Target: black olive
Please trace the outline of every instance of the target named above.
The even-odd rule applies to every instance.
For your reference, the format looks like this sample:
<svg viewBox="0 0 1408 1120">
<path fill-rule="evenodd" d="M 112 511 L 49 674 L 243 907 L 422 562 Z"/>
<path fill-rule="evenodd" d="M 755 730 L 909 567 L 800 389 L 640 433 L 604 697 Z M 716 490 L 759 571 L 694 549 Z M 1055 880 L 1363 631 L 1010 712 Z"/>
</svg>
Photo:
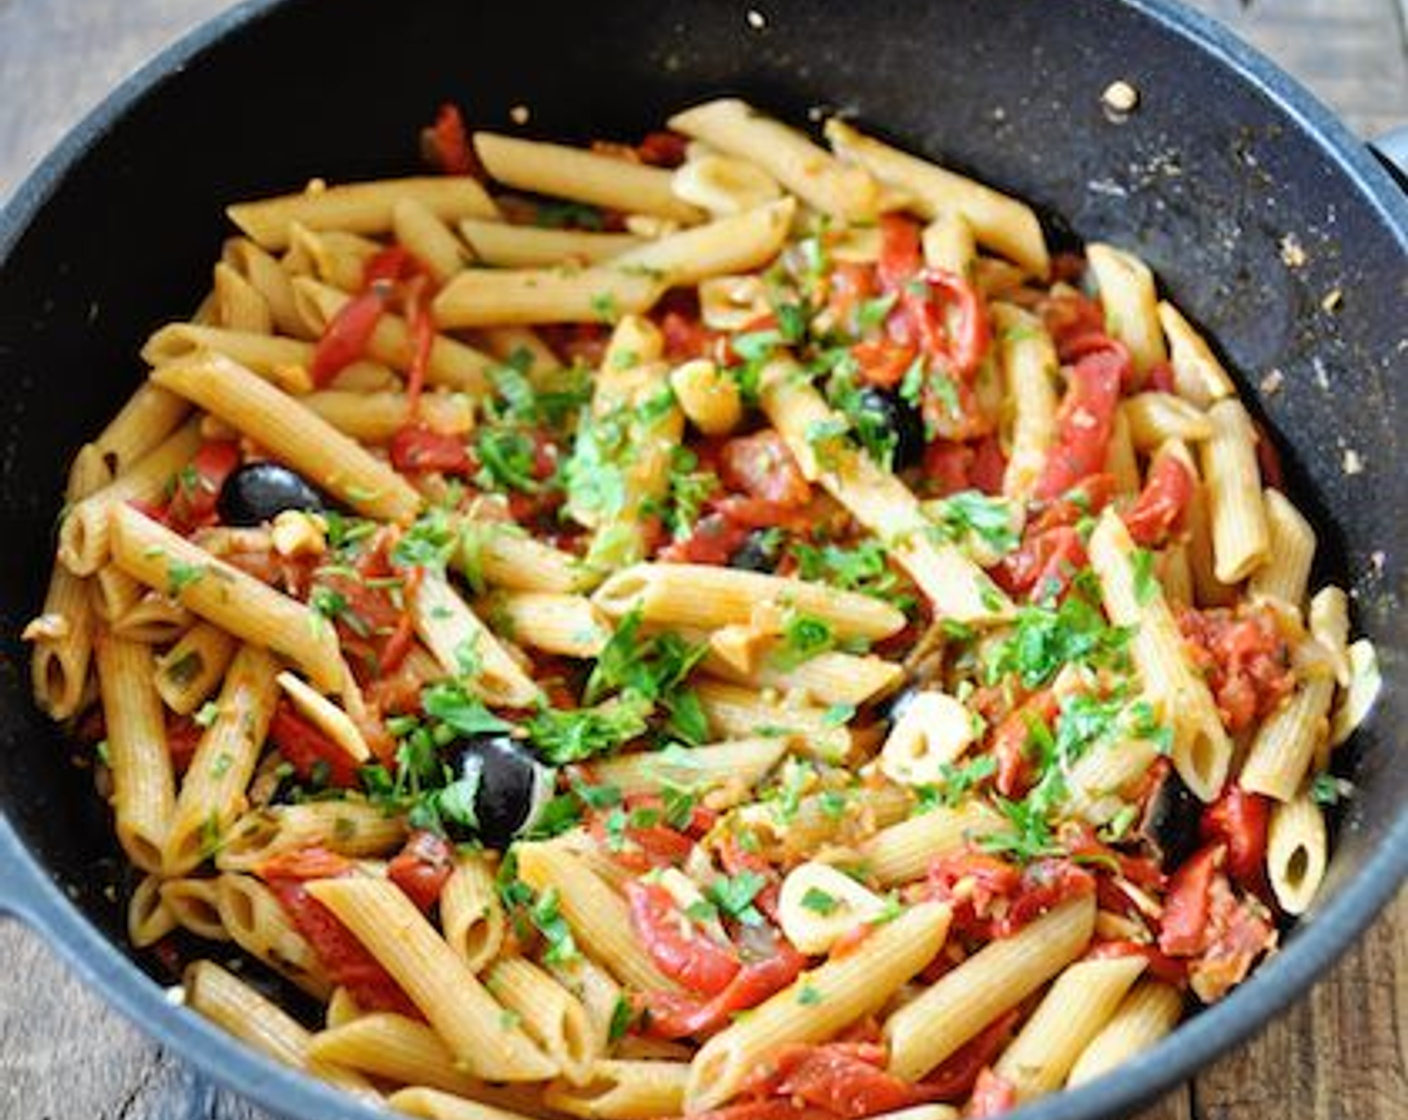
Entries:
<svg viewBox="0 0 1408 1120">
<path fill-rule="evenodd" d="M 761 573 L 771 573 L 775 571 L 781 549 L 781 534 L 764 529 L 756 529 L 751 532 L 740 547 L 730 556 L 729 567 Z"/>
<path fill-rule="evenodd" d="M 927 690 L 922 684 L 911 682 L 878 703 L 875 708 L 877 716 L 893 725 L 897 723 L 922 692 L 932 690 L 932 685 Z"/>
<path fill-rule="evenodd" d="M 871 415 L 878 430 L 893 434 L 894 442 L 892 465 L 894 470 L 902 470 L 918 464 L 922 459 L 925 447 L 924 427 L 919 413 L 896 393 L 883 390 L 874 386 L 866 386 L 859 391 L 854 409 Z"/>
<path fill-rule="evenodd" d="M 1199 826 L 1202 804 L 1173 769 L 1169 767 L 1164 777 L 1148 797 L 1137 833 L 1153 850 L 1164 866 L 1172 867 L 1183 863 L 1200 845 Z"/>
<path fill-rule="evenodd" d="M 453 840 L 477 838 L 493 848 L 505 848 L 515 835 L 532 825 L 544 804 L 554 795 L 555 771 L 540 761 L 521 741 L 504 734 L 483 734 L 455 741 L 448 749 L 448 760 L 457 779 L 467 779 L 475 788 L 474 808 L 478 827 L 472 829 L 447 818 L 443 821 Z"/>
<path fill-rule="evenodd" d="M 325 501 L 315 488 L 294 471 L 274 462 L 256 462 L 240 467 L 226 479 L 218 499 L 217 508 L 222 524 L 235 527 L 255 527 L 272 520 L 280 513 L 287 510 L 320 511 L 325 508 Z"/>
</svg>

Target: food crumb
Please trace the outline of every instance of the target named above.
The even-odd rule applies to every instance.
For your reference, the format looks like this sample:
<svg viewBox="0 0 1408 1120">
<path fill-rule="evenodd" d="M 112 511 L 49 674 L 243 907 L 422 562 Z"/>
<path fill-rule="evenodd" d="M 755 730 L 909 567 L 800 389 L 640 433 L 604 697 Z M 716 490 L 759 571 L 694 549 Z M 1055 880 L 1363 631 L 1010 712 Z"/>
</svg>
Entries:
<svg viewBox="0 0 1408 1120">
<path fill-rule="evenodd" d="M 529 109 L 526 105 L 518 104 L 510 108 L 508 116 L 514 124 L 522 126 L 529 121 L 531 114 Z"/>
<path fill-rule="evenodd" d="M 1306 263 L 1308 258 L 1304 248 L 1294 233 L 1287 233 L 1282 238 L 1279 246 L 1281 259 L 1288 268 L 1295 269 L 1303 267 Z"/>
<path fill-rule="evenodd" d="M 1337 312 L 1342 307 L 1344 299 L 1343 293 L 1340 288 L 1335 288 L 1326 294 L 1321 303 L 1322 308 L 1327 312 L 1332 313 Z"/>
<path fill-rule="evenodd" d="M 1101 95 L 1102 104 L 1112 119 L 1119 119 L 1127 116 L 1137 108 L 1139 101 L 1139 91 L 1131 84 L 1123 79 L 1110 82 Z"/>
<path fill-rule="evenodd" d="M 1343 473 L 1347 476 L 1352 476 L 1360 474 L 1364 471 L 1364 461 L 1358 452 L 1352 448 L 1346 448 L 1343 454 L 1342 467 Z"/>
<path fill-rule="evenodd" d="M 1261 393 L 1266 396 L 1271 396 L 1280 391 L 1284 384 L 1284 373 L 1279 369 L 1273 368 L 1262 379 L 1259 386 Z"/>
<path fill-rule="evenodd" d="M 176 1007 L 184 1006 L 186 1002 L 186 992 L 183 986 L 178 985 L 164 989 L 163 995 L 165 1002 L 170 1005 Z"/>
<path fill-rule="evenodd" d="M 767 21 L 765 15 L 756 9 L 749 9 L 746 14 L 746 20 L 750 27 L 756 30 L 763 29 L 766 25 Z"/>
</svg>

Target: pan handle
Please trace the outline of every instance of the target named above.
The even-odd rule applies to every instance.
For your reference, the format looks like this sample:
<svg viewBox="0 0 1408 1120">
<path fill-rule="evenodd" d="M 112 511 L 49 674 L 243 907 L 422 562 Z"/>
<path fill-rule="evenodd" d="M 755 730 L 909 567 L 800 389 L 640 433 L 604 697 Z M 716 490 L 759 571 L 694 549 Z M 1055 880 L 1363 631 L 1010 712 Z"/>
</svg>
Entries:
<svg viewBox="0 0 1408 1120">
<path fill-rule="evenodd" d="M 1401 187 L 1408 192 L 1408 124 L 1389 132 L 1369 142 L 1370 149 Z"/>
<path fill-rule="evenodd" d="M 0 918 L 7 915 L 33 922 L 45 894 L 52 888 L 5 816 L 0 813 Z"/>
</svg>

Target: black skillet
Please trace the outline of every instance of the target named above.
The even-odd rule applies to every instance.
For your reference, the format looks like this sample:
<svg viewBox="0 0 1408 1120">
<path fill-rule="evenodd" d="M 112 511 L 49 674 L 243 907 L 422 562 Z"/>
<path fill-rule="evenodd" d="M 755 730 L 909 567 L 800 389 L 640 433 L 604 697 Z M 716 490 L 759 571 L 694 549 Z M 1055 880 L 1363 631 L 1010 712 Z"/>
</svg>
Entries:
<svg viewBox="0 0 1408 1120">
<path fill-rule="evenodd" d="M 1213 23 L 1165 0 L 754 1 L 619 0 L 609 3 L 458 3 L 429 0 L 255 0 L 202 28 L 131 79 L 77 129 L 26 183 L 0 222 L 0 513 L 5 547 L 0 554 L 0 906 L 36 926 L 105 996 L 162 1043 L 267 1107 L 295 1117 L 370 1117 L 376 1114 L 250 1053 L 191 1014 L 171 1006 L 123 943 L 121 911 L 105 895 L 118 867 L 102 813 L 62 739 L 31 706 L 18 630 L 40 601 L 66 456 L 110 415 L 143 374 L 134 356 L 146 332 L 203 292 L 222 236 L 220 205 L 305 182 L 402 173 L 416 165 L 415 130 L 444 98 L 460 101 L 476 123 L 507 129 L 512 106 L 530 107 L 533 135 L 635 138 L 675 108 L 721 92 L 740 93 L 798 123 L 816 108 L 842 109 L 894 138 L 1035 202 L 1055 238 L 1114 239 L 1150 261 L 1173 298 L 1214 337 L 1286 452 L 1293 484 L 1325 539 L 1323 573 L 1354 588 L 1360 628 L 1377 642 L 1389 686 L 1372 720 L 1340 763 L 1359 791 L 1343 818 L 1322 901 L 1257 977 L 1113 1077 L 1021 1110 L 1031 1120 L 1119 1114 L 1152 1097 L 1249 1035 L 1309 986 L 1372 920 L 1408 872 L 1408 817 L 1394 758 L 1408 714 L 1408 622 L 1402 609 L 1408 497 L 1398 425 L 1408 419 L 1408 202 L 1350 133 L 1292 81 Z M 1099 95 L 1114 78 L 1138 87 L 1139 109 L 1120 124 L 1106 117 Z M 1305 264 L 1288 268 L 1280 249 L 1289 234 L 1305 249 Z M 1257 392 L 1272 369 L 1284 379 L 1276 394 Z M 1349 451 L 1364 468 L 1347 474 Z"/>
</svg>

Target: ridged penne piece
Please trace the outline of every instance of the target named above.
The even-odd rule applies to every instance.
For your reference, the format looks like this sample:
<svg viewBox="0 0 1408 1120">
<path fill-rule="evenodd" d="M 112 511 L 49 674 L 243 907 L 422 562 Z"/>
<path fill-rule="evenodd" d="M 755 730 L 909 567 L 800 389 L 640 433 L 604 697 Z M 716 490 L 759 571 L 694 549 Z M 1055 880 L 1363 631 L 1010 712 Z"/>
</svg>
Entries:
<svg viewBox="0 0 1408 1120">
<path fill-rule="evenodd" d="M 624 270 L 636 269 L 663 277 L 671 287 L 692 285 L 714 276 L 750 271 L 762 267 L 778 254 L 790 229 L 796 208 L 794 200 L 784 199 L 740 214 L 728 216 L 644 243 L 612 259 L 613 267 Z"/>
<path fill-rule="evenodd" d="M 1206 342 L 1172 303 L 1163 300 L 1157 306 L 1157 313 L 1170 349 L 1170 360 L 1178 394 L 1202 409 L 1223 398 L 1236 396 L 1235 386 Z"/>
<path fill-rule="evenodd" d="M 154 368 L 173 362 L 190 360 L 206 352 L 218 353 L 248 368 L 266 379 L 288 387 L 305 384 L 311 387 L 308 375 L 315 349 L 313 343 L 302 339 L 252 333 L 177 321 L 164 326 L 151 335 L 141 351 L 142 359 Z"/>
<path fill-rule="evenodd" d="M 678 751 L 646 751 L 618 754 L 591 764 L 591 773 L 598 782 L 620 789 L 624 796 L 653 792 L 665 785 L 700 793 L 735 782 L 751 789 L 774 769 L 786 752 L 786 741 L 779 737 L 761 737 L 717 743 Z"/>
<path fill-rule="evenodd" d="M 389 855 L 399 848 L 406 835 L 406 822 L 401 816 L 388 816 L 379 808 L 360 801 L 331 800 L 272 806 L 246 813 L 227 833 L 227 839 L 214 858 L 218 869 L 228 871 L 253 871 L 276 855 L 304 847 L 319 846 L 348 857 L 375 857 Z"/>
<path fill-rule="evenodd" d="M 942 269 L 964 278 L 973 278 L 977 264 L 977 247 L 971 223 L 958 211 L 946 211 L 935 216 L 925 227 L 921 235 L 921 246 L 925 264 L 930 268 Z"/>
<path fill-rule="evenodd" d="M 366 392 L 339 389 L 314 392 L 300 398 L 302 404 L 339 431 L 362 443 L 383 444 L 390 442 L 397 432 L 412 423 L 413 417 L 410 398 L 403 392 L 389 390 Z M 463 436 L 474 428 L 474 405 L 468 394 L 432 392 L 421 395 L 415 418 L 437 433 Z"/>
<path fill-rule="evenodd" d="M 226 241 L 222 253 L 222 259 L 237 271 L 263 298 L 270 311 L 274 329 L 278 333 L 295 337 L 310 338 L 294 307 L 289 276 L 274 257 L 254 242 L 245 237 L 235 237 Z"/>
<path fill-rule="evenodd" d="M 945 940 L 950 922 L 950 909 L 937 903 L 920 903 L 890 922 L 879 926 L 850 953 L 832 958 L 816 968 L 803 973 L 792 985 L 773 996 L 708 1041 L 693 1058 L 685 1094 L 685 1113 L 710 1110 L 729 1100 L 763 1061 L 784 1044 L 821 1041 L 876 1010 L 935 957 Z"/>
<path fill-rule="evenodd" d="M 314 1034 L 307 1045 L 310 1057 L 329 1062 L 401 1085 L 426 1086 L 464 1097 L 477 1097 L 491 1087 L 460 1069 L 452 1052 L 430 1026 L 404 1016 L 383 1012 L 374 1012 Z"/>
<path fill-rule="evenodd" d="M 179 927 L 179 923 L 161 896 L 162 881 L 158 875 L 145 875 L 130 896 L 126 911 L 126 927 L 128 938 L 134 948 L 142 949 L 151 947 Z"/>
<path fill-rule="evenodd" d="M 1213 436 L 1213 425 L 1204 411 L 1186 400 L 1173 394 L 1152 390 L 1147 390 L 1125 398 L 1119 406 L 1129 426 L 1130 437 L 1135 449 L 1147 454 L 1170 440 L 1180 440 L 1191 443 L 1207 440 Z"/>
<path fill-rule="evenodd" d="M 1267 875 L 1280 908 L 1288 914 L 1300 915 L 1309 910 L 1326 872 L 1328 842 L 1323 810 L 1305 791 L 1291 799 L 1273 806 L 1268 824 L 1266 861 Z"/>
<path fill-rule="evenodd" d="M 609 622 L 588 598 L 578 595 L 530 591 L 498 591 L 483 601 L 482 612 L 496 630 L 523 646 L 574 658 L 596 658 L 609 640 L 611 628 Z"/>
<path fill-rule="evenodd" d="M 863 168 L 844 164 L 798 131 L 770 117 L 741 100 L 728 98 L 710 101 L 673 115 L 669 120 L 670 128 L 702 141 L 716 149 L 755 164 L 813 208 L 847 222 L 873 222 L 879 213 L 880 191 L 877 182 Z"/>
<path fill-rule="evenodd" d="M 503 945 L 507 924 L 502 904 L 495 888 L 494 872 L 483 852 L 464 852 L 456 856 L 455 868 L 442 889 L 439 901 L 441 926 L 446 942 L 463 957 L 470 970 L 477 973 L 487 967 L 498 955 Z"/>
<path fill-rule="evenodd" d="M 246 803 L 245 794 L 259 756 L 278 695 L 277 685 L 278 663 L 269 652 L 254 646 L 244 646 L 230 665 L 219 694 L 215 719 L 205 730 L 183 778 L 163 850 L 163 870 L 169 876 L 189 873 L 211 856 Z"/>
<path fill-rule="evenodd" d="M 859 847 L 860 863 L 857 870 L 886 887 L 914 881 L 923 877 L 934 857 L 959 850 L 973 837 L 1001 830 L 1002 818 L 979 801 L 966 801 L 953 808 L 936 808 L 883 828 Z"/>
<path fill-rule="evenodd" d="M 1252 741 L 1238 779 L 1240 785 L 1249 792 L 1260 793 L 1284 803 L 1294 799 L 1318 752 L 1323 749 L 1330 731 L 1329 720 L 1330 705 L 1335 689 L 1333 672 L 1328 663 L 1313 663 L 1297 669 L 1301 679 L 1293 695 L 1263 721 Z"/>
<path fill-rule="evenodd" d="M 193 626 L 172 646 L 156 659 L 155 687 L 167 707 L 179 714 L 188 715 L 196 711 L 214 691 L 222 679 L 239 646 L 238 642 L 220 627 L 202 622 Z"/>
<path fill-rule="evenodd" d="M 112 511 L 112 550 L 115 563 L 147 585 L 162 592 L 174 591 L 181 604 L 250 644 L 265 646 L 283 655 L 304 670 L 319 687 L 332 691 L 342 687 L 346 673 L 333 628 L 303 605 L 220 560 L 131 507 L 123 504 Z"/>
<path fill-rule="evenodd" d="M 694 691 L 714 735 L 727 739 L 774 736 L 810 754 L 836 763 L 844 760 L 853 747 L 852 734 L 844 722 L 838 721 L 829 710 L 810 703 L 804 697 L 782 696 L 770 690 L 764 691 L 701 677 L 694 683 Z"/>
<path fill-rule="evenodd" d="M 177 395 L 149 382 L 144 382 L 91 444 L 111 477 L 119 477 L 133 468 L 137 462 L 159 446 L 179 427 L 189 414 L 190 405 Z M 75 500 L 73 495 L 66 495 L 67 500 Z"/>
<path fill-rule="evenodd" d="M 1110 1021 L 1147 963 L 1141 956 L 1085 961 L 1068 966 L 1057 978 L 1015 1038 L 1002 1053 L 993 1070 L 1015 1088 L 1019 1101 L 1025 1101 L 1060 1089 L 1084 1049 Z"/>
<path fill-rule="evenodd" d="M 233 267 L 221 261 L 214 266 L 213 292 L 215 303 L 216 320 L 225 328 L 268 334 L 273 330 L 272 314 L 262 295 Z"/>
<path fill-rule="evenodd" d="M 1329 585 L 1320 589 L 1310 600 L 1308 615 L 1308 626 L 1312 637 L 1326 652 L 1334 671 L 1337 682 L 1342 689 L 1350 684 L 1350 670 L 1348 654 L 1350 629 L 1348 594 L 1339 586 Z"/>
<path fill-rule="evenodd" d="M 497 208 L 479 183 L 469 176 L 427 176 L 328 186 L 312 186 L 302 192 L 231 205 L 225 210 L 231 221 L 259 245 L 268 250 L 284 249 L 289 244 L 290 228 L 295 222 L 313 230 L 336 230 L 371 235 L 384 233 L 392 229 L 394 205 L 406 198 L 414 198 L 444 220 L 454 221 L 467 217 L 497 217 Z"/>
<path fill-rule="evenodd" d="M 422 202 L 413 198 L 404 198 L 397 201 L 393 209 L 393 233 L 395 242 L 407 250 L 426 270 L 438 286 L 467 264 L 471 258 L 470 253 L 453 231 L 452 227 Z M 477 219 L 467 218 L 461 222 L 475 222 Z"/>
<path fill-rule="evenodd" d="M 1230 766 L 1232 747 L 1206 681 L 1194 670 L 1185 653 L 1182 636 L 1158 580 L 1150 572 L 1136 573 L 1139 555 L 1122 520 L 1110 509 L 1101 517 L 1088 544 L 1091 564 L 1099 580 L 1106 611 L 1114 625 L 1134 627 L 1128 648 L 1157 717 L 1173 728 L 1172 760 L 1185 783 L 1201 800 L 1212 801 L 1222 789 Z"/>
<path fill-rule="evenodd" d="M 1030 207 L 985 185 L 868 137 L 836 117 L 826 121 L 826 136 L 836 153 L 863 166 L 880 181 L 905 189 L 912 196 L 914 209 L 927 220 L 946 212 L 957 212 L 966 219 L 979 243 L 1019 264 L 1037 277 L 1046 277 L 1051 263 L 1040 224 Z"/>
<path fill-rule="evenodd" d="M 639 270 L 626 271 L 611 264 L 577 269 L 465 269 L 450 280 L 436 297 L 433 307 L 434 319 L 443 328 L 608 322 L 623 314 L 642 314 L 651 308 L 667 288 L 663 279 Z"/>
<path fill-rule="evenodd" d="M 1208 414 L 1214 427 L 1213 437 L 1201 444 L 1201 461 L 1215 557 L 1215 574 L 1221 583 L 1234 584 L 1245 578 L 1266 559 L 1270 546 L 1260 475 L 1255 452 L 1256 433 L 1250 417 L 1240 402 L 1233 397 L 1215 402 Z"/>
<path fill-rule="evenodd" d="M 474 579 L 498 587 L 514 590 L 564 594 L 585 590 L 595 582 L 593 574 L 578 557 L 528 536 L 517 524 L 469 518 L 461 522 L 459 563 L 462 569 Z"/>
<path fill-rule="evenodd" d="M 530 268 L 549 267 L 566 263 L 589 264 L 604 263 L 643 246 L 643 239 L 628 233 L 549 229 L 487 221 L 467 220 L 459 223 L 459 230 L 475 262 L 500 267 Z"/>
<path fill-rule="evenodd" d="M 742 671 L 712 650 L 700 664 L 705 671 L 726 681 L 804 695 L 819 705 L 845 705 L 858 706 L 897 687 L 904 675 L 903 667 L 898 663 L 874 655 L 860 656 L 831 651 L 820 654 L 794 667 L 780 668 L 765 654 L 751 671 Z"/>
<path fill-rule="evenodd" d="M 1096 907 L 1092 896 L 1066 902 L 1012 936 L 989 943 L 889 1017 L 883 1026 L 890 1053 L 889 1069 L 898 1076 L 913 1080 L 924 1076 L 997 1017 L 1012 1008 L 1060 972 L 1084 951 L 1093 933 Z"/>
<path fill-rule="evenodd" d="M 229 941 L 230 936 L 223 926 L 217 902 L 217 880 L 204 878 L 169 878 L 164 880 L 160 888 L 162 902 L 181 927 L 198 937 L 213 942 Z"/>
<path fill-rule="evenodd" d="M 1157 980 L 1143 979 L 1134 986 L 1102 1029 L 1084 1048 L 1069 1075 L 1067 1084 L 1073 1086 L 1083 1084 L 1113 1070 L 1124 1062 L 1148 1049 L 1172 1031 L 1182 1016 L 1183 999 L 1176 987 Z"/>
<path fill-rule="evenodd" d="M 389 1098 L 388 1103 L 397 1113 L 404 1114 L 423 1120 L 524 1120 L 531 1112 L 515 1111 L 473 1099 L 460 1097 L 427 1087 L 416 1086 L 398 1091 Z"/>
<path fill-rule="evenodd" d="M 1056 415 L 1058 404 L 1056 381 L 1059 365 L 1054 344 L 1037 316 L 1006 303 L 995 303 L 992 307 L 993 324 L 997 332 L 998 362 L 1004 378 L 1006 396 L 1012 410 L 1010 454 L 1003 481 L 1003 492 L 1011 497 L 1024 498 L 1030 495 L 1045 465 L 1050 447 L 1057 433 Z"/>
<path fill-rule="evenodd" d="M 1254 600 L 1269 599 L 1282 603 L 1300 612 L 1305 606 L 1310 574 L 1317 546 L 1317 536 L 1313 527 L 1288 498 L 1278 490 L 1267 488 L 1264 492 L 1265 517 L 1269 543 L 1266 559 L 1250 574 L 1246 590 Z"/>
<path fill-rule="evenodd" d="M 499 182 L 518 189 L 636 214 L 648 214 L 689 224 L 703 217 L 699 210 L 673 195 L 670 171 L 590 151 L 557 144 L 525 140 L 488 132 L 476 132 L 473 137 L 474 148 L 490 176 Z"/>
<path fill-rule="evenodd" d="M 1140 489 L 1140 473 L 1127 415 L 1121 410 L 1117 410 L 1112 423 L 1104 470 L 1114 478 L 1117 493 L 1135 495 Z"/>
<path fill-rule="evenodd" d="M 220 923 L 233 941 L 243 950 L 264 963 L 319 1000 L 326 1000 L 333 989 L 320 958 L 311 945 L 293 925 L 271 889 L 254 876 L 235 873 L 223 873 L 215 879 L 215 902 Z"/>
<path fill-rule="evenodd" d="M 584 1085 L 590 1078 L 593 1065 L 601 1053 L 589 1018 L 581 1002 L 539 965 L 523 957 L 503 956 L 485 973 L 485 986 L 498 1001 L 519 1017 L 525 1031 L 557 1064 L 563 1077 L 574 1085 Z"/>
<path fill-rule="evenodd" d="M 101 633 L 96 639 L 96 660 L 113 784 L 112 800 L 117 838 L 134 866 L 158 874 L 162 869 L 162 851 L 170 825 L 175 801 L 175 778 L 167 744 L 163 709 L 153 685 L 154 661 L 151 647 Z"/>
<path fill-rule="evenodd" d="M 1158 302 L 1153 274 L 1145 262 L 1131 252 L 1097 242 L 1086 245 L 1086 256 L 1097 285 L 1108 332 L 1128 348 L 1136 372 L 1142 374 L 1168 357 L 1157 311 Z"/>
<path fill-rule="evenodd" d="M 552 889 L 557 890 L 561 912 L 574 932 L 578 944 L 608 968 L 623 984 L 641 991 L 677 991 L 677 985 L 660 971 L 635 934 L 626 903 L 576 855 L 554 843 L 527 843 L 518 847 L 518 869 L 520 878 L 540 894 Z"/>
<path fill-rule="evenodd" d="M 541 694 L 538 686 L 509 654 L 499 639 L 479 618 L 441 573 L 427 570 L 411 603 L 415 630 L 449 677 L 461 678 L 490 704 L 517 708 L 532 707 Z"/>
<path fill-rule="evenodd" d="M 558 1065 L 540 1051 L 511 1020 L 465 964 L 396 885 L 384 880 L 349 877 L 312 881 L 306 886 L 310 894 L 336 916 L 383 966 L 441 1036 L 456 1057 L 471 1073 L 492 1081 L 537 1081 L 555 1075 Z"/>
<path fill-rule="evenodd" d="M 557 1111 L 586 1120 L 654 1120 L 658 1117 L 681 1115 L 690 1066 L 685 1062 L 600 1060 L 593 1065 L 591 1077 L 582 1086 L 563 1081 L 551 1082 L 544 1091 L 544 1103 Z"/>
<path fill-rule="evenodd" d="M 308 1052 L 311 1034 L 279 1007 L 214 962 L 205 960 L 193 963 L 185 972 L 186 1005 L 265 1055 L 293 1068 L 304 1071 L 363 1099 L 380 1102 L 380 1096 L 368 1081 L 353 1071 L 311 1057 Z"/>
</svg>

